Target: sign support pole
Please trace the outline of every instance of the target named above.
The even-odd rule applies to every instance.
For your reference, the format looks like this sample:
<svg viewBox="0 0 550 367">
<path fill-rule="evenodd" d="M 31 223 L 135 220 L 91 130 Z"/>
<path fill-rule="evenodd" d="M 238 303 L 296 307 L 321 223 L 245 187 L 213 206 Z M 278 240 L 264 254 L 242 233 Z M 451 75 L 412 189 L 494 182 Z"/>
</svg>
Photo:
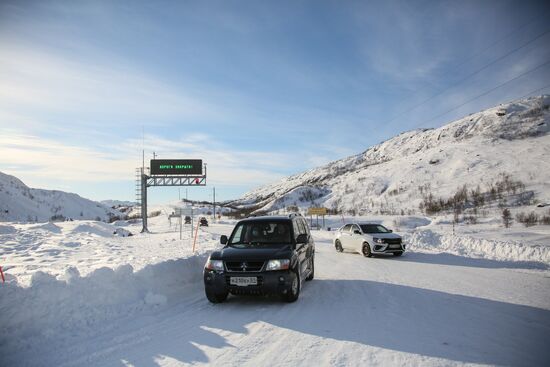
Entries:
<svg viewBox="0 0 550 367">
<path fill-rule="evenodd" d="M 148 218 L 147 211 L 147 182 L 148 176 L 143 173 L 143 171 L 142 170 L 141 181 L 141 196 L 142 200 L 141 204 L 142 220 L 142 228 L 141 233 L 149 233 L 147 219 Z"/>
<path fill-rule="evenodd" d="M 141 206 L 142 228 L 141 233 L 149 233 L 148 227 L 147 204 L 147 188 L 163 186 L 167 187 L 174 186 L 206 186 L 206 163 L 202 164 L 202 160 L 159 160 L 151 159 L 150 176 L 146 175 L 144 166 L 141 169 Z M 180 240 L 182 237 L 182 221 L 180 215 Z M 187 188 L 186 190 L 186 200 L 187 198 Z M 179 196 L 181 200 L 181 192 Z M 193 228 L 193 222 L 191 226 Z"/>
</svg>

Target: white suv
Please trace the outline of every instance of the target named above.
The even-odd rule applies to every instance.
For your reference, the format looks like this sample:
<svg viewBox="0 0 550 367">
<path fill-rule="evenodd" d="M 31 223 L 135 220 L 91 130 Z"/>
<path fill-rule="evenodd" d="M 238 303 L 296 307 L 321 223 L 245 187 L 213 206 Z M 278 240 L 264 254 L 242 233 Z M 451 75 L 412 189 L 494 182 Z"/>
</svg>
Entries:
<svg viewBox="0 0 550 367">
<path fill-rule="evenodd" d="M 346 250 L 354 251 L 362 254 L 366 257 L 370 257 L 374 254 L 392 254 L 395 256 L 401 256 L 407 247 L 402 242 L 402 238 L 385 227 L 379 224 L 373 223 L 347 223 L 336 231 L 334 241 L 335 249 L 339 252 Z"/>
</svg>

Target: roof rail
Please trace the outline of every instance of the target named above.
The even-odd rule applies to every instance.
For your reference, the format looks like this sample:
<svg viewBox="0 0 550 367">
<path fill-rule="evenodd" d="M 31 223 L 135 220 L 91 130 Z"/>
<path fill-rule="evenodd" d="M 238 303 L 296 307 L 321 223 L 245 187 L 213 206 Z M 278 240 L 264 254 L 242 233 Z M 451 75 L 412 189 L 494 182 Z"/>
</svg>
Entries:
<svg viewBox="0 0 550 367">
<path fill-rule="evenodd" d="M 289 218 L 292 218 L 298 216 L 303 216 L 299 213 L 291 213 L 290 215 L 289 213 Z"/>
</svg>

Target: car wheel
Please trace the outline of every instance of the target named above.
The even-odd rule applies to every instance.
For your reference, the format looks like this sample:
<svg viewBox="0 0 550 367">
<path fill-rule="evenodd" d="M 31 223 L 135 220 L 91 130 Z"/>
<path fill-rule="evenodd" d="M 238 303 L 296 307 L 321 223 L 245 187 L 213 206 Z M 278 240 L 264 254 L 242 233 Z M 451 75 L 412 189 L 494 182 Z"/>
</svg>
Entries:
<svg viewBox="0 0 550 367">
<path fill-rule="evenodd" d="M 301 285 L 299 273 L 297 272 L 293 272 L 295 276 L 293 280 L 290 288 L 288 292 L 284 297 L 284 300 L 289 303 L 295 302 L 298 298 L 300 293 L 300 289 Z"/>
<path fill-rule="evenodd" d="M 362 252 L 363 256 L 367 257 L 371 257 L 372 255 L 370 247 L 368 243 L 364 243 L 362 248 Z"/>
<path fill-rule="evenodd" d="M 220 303 L 224 302 L 227 298 L 228 296 L 228 292 L 221 293 L 217 293 L 207 290 L 205 290 L 206 296 L 208 300 L 212 303 Z"/>
<path fill-rule="evenodd" d="M 335 248 L 337 252 L 343 252 L 343 248 L 340 241 L 338 240 L 336 240 L 335 243 Z"/>
<path fill-rule="evenodd" d="M 396 256 L 400 256 L 404 253 L 402 252 L 394 252 L 393 255 Z"/>
<path fill-rule="evenodd" d="M 310 268 L 311 272 L 310 273 L 306 279 L 306 281 L 310 281 L 314 279 L 314 256 L 312 256 L 310 260 Z"/>
</svg>

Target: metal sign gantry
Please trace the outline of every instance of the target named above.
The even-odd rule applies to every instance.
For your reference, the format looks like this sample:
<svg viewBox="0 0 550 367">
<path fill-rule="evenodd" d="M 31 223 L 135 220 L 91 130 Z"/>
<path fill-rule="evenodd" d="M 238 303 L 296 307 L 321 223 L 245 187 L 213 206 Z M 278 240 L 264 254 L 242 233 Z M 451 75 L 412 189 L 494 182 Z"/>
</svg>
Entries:
<svg viewBox="0 0 550 367">
<path fill-rule="evenodd" d="M 145 175 L 143 168 L 140 168 L 141 174 L 141 206 L 142 228 L 141 232 L 149 232 L 147 221 L 147 188 L 151 187 L 168 186 L 166 187 L 185 186 L 206 186 L 206 163 L 204 166 L 204 174 L 200 175 Z"/>
</svg>

